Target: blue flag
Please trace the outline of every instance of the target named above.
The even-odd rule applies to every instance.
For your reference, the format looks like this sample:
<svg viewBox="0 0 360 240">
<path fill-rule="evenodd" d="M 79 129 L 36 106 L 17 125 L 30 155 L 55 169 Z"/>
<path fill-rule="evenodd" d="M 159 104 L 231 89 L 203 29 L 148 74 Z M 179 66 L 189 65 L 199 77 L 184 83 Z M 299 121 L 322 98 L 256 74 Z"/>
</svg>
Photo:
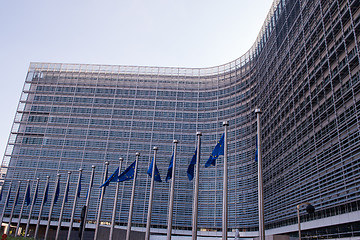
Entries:
<svg viewBox="0 0 360 240">
<path fill-rule="evenodd" d="M 224 133 L 221 138 L 213 150 L 210 156 L 205 165 L 206 168 L 210 166 L 211 165 L 215 166 L 216 164 L 216 160 L 220 155 L 224 155 Z"/>
<path fill-rule="evenodd" d="M 173 163 L 174 154 L 173 152 L 171 159 L 168 169 L 167 175 L 166 177 L 166 181 L 167 183 L 169 179 L 170 180 L 172 177 Z"/>
<path fill-rule="evenodd" d="M 70 186 L 70 182 L 69 184 L 68 182 L 67 187 L 65 194 L 65 202 L 68 202 L 68 195 Z"/>
<path fill-rule="evenodd" d="M 35 190 L 35 192 L 34 201 L 33 199 L 34 205 L 35 205 L 38 194 L 38 186 L 39 188 L 38 183 Z"/>
<path fill-rule="evenodd" d="M 121 174 L 117 179 L 118 182 L 120 182 L 133 179 L 134 178 L 135 170 L 136 160 L 122 173 Z"/>
<path fill-rule="evenodd" d="M 15 207 L 18 203 L 19 195 L 20 187 L 18 187 L 16 195 L 15 203 Z"/>
<path fill-rule="evenodd" d="M 80 177 L 79 183 L 78 192 L 77 193 L 77 197 L 81 198 L 80 197 L 81 189 L 81 182 L 82 174 L 81 172 L 79 179 Z"/>
<path fill-rule="evenodd" d="M 159 171 L 156 164 L 155 165 L 155 171 L 154 180 L 158 182 L 162 182 Z M 148 169 L 147 174 L 151 177 L 152 177 L 153 165 L 154 159 L 152 159 L 151 163 Z"/>
<path fill-rule="evenodd" d="M 189 181 L 191 181 L 194 177 L 194 166 L 196 163 L 197 153 L 197 149 L 196 147 L 194 154 L 190 163 L 187 170 L 187 173 Z"/>
<path fill-rule="evenodd" d="M 258 160 L 258 148 L 257 135 L 256 137 L 256 144 L 255 157 L 255 162 L 259 161 Z"/>
<path fill-rule="evenodd" d="M 58 200 L 60 192 L 60 178 L 57 183 L 57 184 L 55 195 L 54 202 L 55 204 Z"/>
<path fill-rule="evenodd" d="M 8 207 L 10 199 L 11 189 L 11 184 L 10 186 L 8 196 L 6 204 L 6 207 Z"/>
<path fill-rule="evenodd" d="M 111 181 L 112 182 L 116 182 L 117 180 L 118 175 L 119 171 L 119 166 L 110 177 L 100 186 L 100 188 L 103 187 L 105 187 L 109 185 Z"/>
<path fill-rule="evenodd" d="M 45 196 L 44 197 L 44 203 L 46 203 L 48 199 L 49 184 L 49 181 L 46 186 Z"/>
<path fill-rule="evenodd" d="M 26 191 L 25 196 L 26 205 L 29 206 L 31 201 L 30 200 L 30 185 L 29 183 Z"/>
</svg>

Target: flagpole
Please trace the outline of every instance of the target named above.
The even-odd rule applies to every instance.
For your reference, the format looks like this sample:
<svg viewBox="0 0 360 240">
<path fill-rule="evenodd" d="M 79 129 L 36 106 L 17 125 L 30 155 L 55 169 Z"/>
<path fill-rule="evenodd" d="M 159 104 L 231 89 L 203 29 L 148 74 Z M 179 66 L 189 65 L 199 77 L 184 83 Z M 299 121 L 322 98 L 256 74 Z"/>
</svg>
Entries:
<svg viewBox="0 0 360 240">
<path fill-rule="evenodd" d="M 258 152 L 258 201 L 259 221 L 259 240 L 265 240 L 264 215 L 264 207 L 263 186 L 262 165 L 261 144 L 261 131 L 260 118 L 260 114 L 262 113 L 260 109 L 256 109 L 255 112 L 257 116 L 257 132 Z"/>
<path fill-rule="evenodd" d="M 113 210 L 112 215 L 111 227 L 110 229 L 109 240 L 112 240 L 113 238 L 114 230 L 116 215 L 116 209 L 118 200 L 118 196 L 119 192 L 120 182 L 117 181 L 116 190 L 115 194 Z M 121 172 L 122 165 L 123 159 L 121 156 L 119 159 L 119 167 L 118 176 L 120 176 Z"/>
<path fill-rule="evenodd" d="M 138 161 L 140 155 L 141 154 L 137 152 L 136 155 L 136 161 L 134 173 L 134 177 L 133 181 L 132 192 L 131 196 L 129 212 L 128 221 L 126 237 L 126 240 L 130 240 L 131 227 L 133 211 L 134 199 L 135 191 L 135 187 L 136 179 L 137 175 Z"/>
<path fill-rule="evenodd" d="M 200 154 L 201 138 L 202 134 L 201 132 L 197 132 L 197 152 L 196 161 L 197 159 L 196 166 L 196 173 L 194 197 L 193 208 L 192 230 L 192 240 L 197 240 L 197 231 L 198 211 L 198 206 L 199 186 L 199 180 L 200 160 Z"/>
<path fill-rule="evenodd" d="M 16 193 L 13 204 L 12 203 L 12 208 L 11 213 L 9 219 L 8 227 L 6 229 L 5 234 L 8 235 L 9 233 L 11 223 L 13 216 L 14 211 L 15 209 L 16 203 L 19 193 L 21 182 L 22 181 L 18 181 L 18 186 L 16 192 Z"/>
<path fill-rule="evenodd" d="M 69 226 L 68 235 L 67 239 L 70 240 L 70 238 L 73 226 L 74 218 L 76 207 L 77 199 L 78 197 L 79 187 L 81 179 L 82 170 L 80 167 L 79 172 L 79 174 L 76 190 L 74 198 L 73 206 L 72 211 L 71 218 Z"/>
<path fill-rule="evenodd" d="M 69 185 L 70 177 L 71 173 L 69 170 L 68 173 L 67 181 L 64 193 L 61 209 L 59 218 L 58 222 L 58 226 L 57 228 L 55 240 L 58 240 L 61 227 L 62 218 L 63 216 L 64 208 L 66 201 L 66 195 L 69 193 L 67 193 Z"/>
<path fill-rule="evenodd" d="M 6 202 L 5 200 L 3 210 L 0 220 L 0 227 L 2 226 L 3 218 L 5 213 L 6 207 L 6 205 L 8 201 L 10 196 L 11 190 L 10 190 L 12 186 L 12 182 L 10 182 L 10 184 L 6 199 Z M 4 188 L 4 185 L 3 186 Z"/>
<path fill-rule="evenodd" d="M 50 208 L 48 217 L 48 221 L 45 233 L 45 237 L 44 238 L 45 240 L 48 239 L 48 234 L 50 226 L 52 214 L 53 208 L 54 208 L 55 200 L 57 192 L 57 191 L 61 191 L 59 190 L 58 190 L 60 178 L 61 175 L 59 174 L 57 174 L 57 180 L 55 184 L 56 184 L 55 187 L 53 194 L 52 201 Z"/>
<path fill-rule="evenodd" d="M 46 184 L 45 185 L 43 197 L 40 208 L 39 212 L 38 219 L 35 231 L 34 238 L 35 239 L 37 239 L 38 232 L 40 224 L 42 212 L 43 211 L 43 207 L 45 203 L 44 200 L 45 202 L 45 197 L 48 186 L 50 176 L 47 176 Z"/>
<path fill-rule="evenodd" d="M 15 236 L 18 236 L 18 231 L 20 226 L 22 215 L 25 202 L 26 198 L 26 193 L 28 189 L 30 184 L 30 180 L 27 180 L 26 190 L 22 204 L 21 209 L 19 214 L 17 226 L 15 232 Z"/>
<path fill-rule="evenodd" d="M 30 209 L 28 217 L 28 219 L 25 232 L 25 237 L 27 237 L 28 232 L 30 224 L 32 212 L 36 201 L 36 199 L 39 183 L 40 178 L 37 178 L 37 181 L 34 193 L 33 198 Z"/>
<path fill-rule="evenodd" d="M 173 210 L 174 202 L 174 198 L 175 180 L 175 172 L 176 160 L 176 156 L 178 140 L 173 140 L 174 146 L 174 151 L 173 160 L 172 165 L 173 163 L 172 170 L 172 176 L 171 185 L 170 196 L 169 211 L 168 216 L 167 235 L 167 240 L 171 240 L 172 228 Z"/>
<path fill-rule="evenodd" d="M 228 137 L 228 132 L 227 134 L 229 124 L 228 121 L 223 121 L 223 126 L 225 127 L 224 132 L 224 157 L 223 184 L 223 208 L 222 219 L 223 223 L 222 230 L 222 239 L 225 240 L 227 239 L 227 233 L 228 227 L 227 229 L 228 221 L 228 197 L 227 199 L 228 191 L 228 164 L 227 153 L 228 145 L 227 141 Z"/>
<path fill-rule="evenodd" d="M 156 163 L 156 155 L 158 148 L 159 147 L 153 147 L 154 153 L 152 169 L 151 182 L 150 189 L 150 193 L 148 206 L 147 223 L 146 227 L 145 240 L 149 240 L 150 238 L 151 217 L 152 209 L 153 196 L 154 184 L 155 175 Z"/>
<path fill-rule="evenodd" d="M 84 223 L 81 230 L 80 228 L 79 230 L 81 233 L 81 240 L 85 239 L 84 238 L 84 234 L 83 232 L 85 231 L 86 227 L 87 216 L 90 200 L 91 192 L 93 184 L 95 170 L 95 166 L 93 164 L 92 167 L 92 174 L 90 180 L 88 191 L 86 202 L 85 207 L 86 205 L 86 208 L 84 218 Z"/>
<path fill-rule="evenodd" d="M 102 187 L 101 189 L 101 193 L 99 206 L 97 218 L 95 232 L 94 236 L 94 240 L 97 240 L 98 232 L 99 224 L 100 226 L 101 212 L 103 203 L 103 199 L 104 197 L 106 187 Z M 105 182 L 107 180 L 108 170 L 109 162 L 105 162 L 105 170 L 103 178 L 103 182 Z"/>
</svg>

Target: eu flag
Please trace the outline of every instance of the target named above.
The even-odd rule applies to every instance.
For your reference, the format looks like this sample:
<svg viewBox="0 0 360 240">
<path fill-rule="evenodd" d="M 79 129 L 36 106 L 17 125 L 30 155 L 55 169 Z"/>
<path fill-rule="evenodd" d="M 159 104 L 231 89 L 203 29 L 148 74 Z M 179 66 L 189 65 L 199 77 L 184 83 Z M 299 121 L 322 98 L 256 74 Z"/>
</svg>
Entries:
<svg viewBox="0 0 360 240">
<path fill-rule="evenodd" d="M 35 205 L 38 194 L 38 186 L 39 188 L 38 183 L 35 190 L 35 195 L 33 200 L 34 204 Z"/>
<path fill-rule="evenodd" d="M 11 183 L 10 186 L 7 200 L 6 205 L 6 207 L 8 207 L 10 199 L 11 189 Z"/>
<path fill-rule="evenodd" d="M 68 182 L 67 187 L 65 194 L 65 202 L 68 202 L 68 195 L 70 186 L 70 182 L 69 184 Z"/>
<path fill-rule="evenodd" d="M 117 179 L 118 182 L 120 182 L 133 179 L 134 178 L 135 170 L 136 160 L 122 173 L 121 174 Z"/>
<path fill-rule="evenodd" d="M 196 163 L 197 153 L 197 149 L 196 147 L 194 154 L 190 163 L 187 170 L 187 173 L 189 181 L 191 181 L 194 177 L 194 166 Z"/>
<path fill-rule="evenodd" d="M 16 206 L 18 204 L 19 196 L 20 187 L 19 186 L 16 194 L 15 205 Z"/>
<path fill-rule="evenodd" d="M 256 137 L 256 144 L 255 157 L 255 162 L 259 161 L 258 160 L 258 146 L 257 135 Z"/>
<path fill-rule="evenodd" d="M 60 191 L 60 179 L 58 179 L 57 184 L 56 190 L 55 194 L 54 203 L 56 203 L 59 197 Z"/>
<path fill-rule="evenodd" d="M 155 165 L 155 171 L 154 180 L 158 182 L 162 182 L 159 171 L 156 164 Z M 147 174 L 151 177 L 152 177 L 153 165 L 154 159 L 152 159 L 151 163 L 148 169 Z"/>
<path fill-rule="evenodd" d="M 166 178 L 166 182 L 172 178 L 173 163 L 174 154 L 173 152 L 171 159 L 168 169 L 168 170 Z"/>
<path fill-rule="evenodd" d="M 215 166 L 216 164 L 216 160 L 220 155 L 224 155 L 224 133 L 221 138 L 213 150 L 210 156 L 205 165 L 206 168 L 210 166 L 211 165 Z"/>
<path fill-rule="evenodd" d="M 80 177 L 79 183 L 78 192 L 77 193 L 77 197 L 81 198 L 80 197 L 81 187 L 81 180 L 82 174 L 81 172 L 79 179 Z"/>
<path fill-rule="evenodd" d="M 49 181 L 46 186 L 45 196 L 44 197 L 44 203 L 46 203 L 48 199 L 49 184 Z"/>
<path fill-rule="evenodd" d="M 100 186 L 100 188 L 103 187 L 105 187 L 109 185 L 111 181 L 112 182 L 116 182 L 117 180 L 118 175 L 119 171 L 119 166 L 110 177 Z"/>
<path fill-rule="evenodd" d="M 25 194 L 25 200 L 28 207 L 30 204 L 30 185 L 29 183 Z"/>
</svg>

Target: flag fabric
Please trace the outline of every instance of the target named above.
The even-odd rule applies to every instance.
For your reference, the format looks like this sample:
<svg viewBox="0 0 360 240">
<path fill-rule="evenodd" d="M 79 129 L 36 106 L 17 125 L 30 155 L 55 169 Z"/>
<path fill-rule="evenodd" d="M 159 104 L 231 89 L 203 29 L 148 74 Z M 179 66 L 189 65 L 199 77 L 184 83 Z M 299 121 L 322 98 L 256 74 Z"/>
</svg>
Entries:
<svg viewBox="0 0 360 240">
<path fill-rule="evenodd" d="M 214 149 L 213 150 L 209 158 L 205 164 L 205 166 L 206 168 L 210 166 L 211 165 L 215 166 L 216 164 L 216 160 L 220 155 L 224 155 L 224 133 L 221 138 L 218 142 Z"/>
<path fill-rule="evenodd" d="M 109 184 L 109 182 L 107 183 L 106 185 L 107 180 L 108 180 L 108 165 L 105 166 L 104 179 L 106 179 L 104 183 L 103 185 L 100 186 L 99 188 L 103 187 L 103 186 L 104 185 L 104 186 L 104 187 L 100 192 L 99 199 L 101 199 L 101 195 L 104 194 L 105 194 L 106 186 L 110 185 Z M 89 189 L 88 190 L 89 192 Z"/>
<path fill-rule="evenodd" d="M 55 191 L 54 205 L 58 200 L 60 192 L 60 179 L 59 178 L 57 182 L 56 193 Z"/>
<path fill-rule="evenodd" d="M 33 200 L 34 204 L 34 206 L 38 195 L 38 183 L 35 190 L 35 195 Z"/>
<path fill-rule="evenodd" d="M 187 170 L 187 173 L 189 181 L 191 181 L 194 177 L 194 166 L 196 163 L 197 153 L 197 149 L 196 147 L 194 154 L 190 163 Z"/>
<path fill-rule="evenodd" d="M 49 181 L 46 186 L 45 196 L 44 197 L 44 203 L 46 203 L 48 199 L 49 184 Z"/>
<path fill-rule="evenodd" d="M 110 177 L 100 186 L 100 188 L 108 186 L 110 183 L 111 182 L 116 182 L 118 177 L 119 170 L 119 166 Z"/>
<path fill-rule="evenodd" d="M 257 135 L 256 138 L 256 144 L 255 157 L 255 162 L 258 162 L 258 146 Z"/>
<path fill-rule="evenodd" d="M 28 184 L 27 189 L 25 195 L 25 201 L 27 206 L 29 206 L 31 201 L 30 200 L 30 184 Z"/>
<path fill-rule="evenodd" d="M 159 171 L 156 164 L 155 165 L 154 180 L 158 182 L 162 182 Z M 148 169 L 147 174 L 151 177 L 152 177 L 153 165 L 154 160 L 153 158 Z"/>
<path fill-rule="evenodd" d="M 16 196 L 15 203 L 15 207 L 18 203 L 19 196 L 20 186 L 18 186 Z"/>
<path fill-rule="evenodd" d="M 167 183 L 169 179 L 170 180 L 172 177 L 173 163 L 174 154 L 173 152 L 171 159 L 168 169 L 167 175 L 166 177 L 166 181 Z"/>
<path fill-rule="evenodd" d="M 135 170 L 136 160 L 122 173 L 121 174 L 117 179 L 118 182 L 120 182 L 133 179 L 134 178 Z"/>
<path fill-rule="evenodd" d="M 11 184 L 10 186 L 8 196 L 6 203 L 6 207 L 8 207 L 10 199 L 11 189 Z"/>
<path fill-rule="evenodd" d="M 16 206 L 18 204 L 19 200 L 19 195 L 20 187 L 19 187 L 16 194 L 15 205 Z"/>
<path fill-rule="evenodd" d="M 70 187 L 70 182 L 69 184 L 68 182 L 67 187 L 65 194 L 65 202 L 68 202 L 68 195 Z"/>
<path fill-rule="evenodd" d="M 80 177 L 78 189 L 77 196 L 78 197 L 80 198 L 81 188 L 81 183 L 82 173 L 80 173 L 80 175 L 79 179 Z"/>
</svg>

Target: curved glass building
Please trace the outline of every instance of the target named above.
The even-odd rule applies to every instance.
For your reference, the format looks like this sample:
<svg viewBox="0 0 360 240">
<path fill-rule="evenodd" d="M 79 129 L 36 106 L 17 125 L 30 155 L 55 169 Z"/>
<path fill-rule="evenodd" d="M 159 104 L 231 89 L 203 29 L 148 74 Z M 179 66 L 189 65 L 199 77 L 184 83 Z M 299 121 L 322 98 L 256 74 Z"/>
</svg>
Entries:
<svg viewBox="0 0 360 240">
<path fill-rule="evenodd" d="M 37 219 L 46 178 L 50 175 L 50 192 L 54 191 L 57 172 L 61 174 L 60 194 L 64 194 L 67 172 L 72 170 L 69 199 L 65 206 L 64 223 L 69 222 L 79 169 L 83 169 L 81 196 L 77 206 L 76 219 L 80 219 L 80 210 L 84 203 L 92 165 L 96 166 L 94 183 L 88 215 L 89 224 L 96 220 L 105 161 L 109 162 L 109 173 L 118 167 L 118 157 L 124 157 L 123 169 L 135 160 L 135 152 L 141 152 L 132 226 L 145 227 L 150 183 L 146 172 L 153 155 L 152 146 L 158 146 L 157 165 L 164 180 L 173 150 L 173 139 L 180 140 L 178 144 L 173 228 L 191 233 L 193 182 L 188 180 L 186 170 L 195 150 L 197 130 L 202 132 L 198 228 L 205 231 L 220 231 L 222 224 L 223 157 L 218 158 L 216 167 L 204 168 L 204 164 L 223 132 L 222 121 L 229 121 L 228 158 L 228 181 L 229 233 L 238 229 L 243 236 L 256 236 L 258 229 L 257 164 L 254 159 L 255 155 L 256 121 L 255 108 L 261 109 L 263 171 L 264 185 L 265 223 L 267 234 L 297 235 L 296 205 L 309 201 L 317 211 L 311 215 L 301 214 L 301 220 L 310 223 L 304 226 L 304 236 L 343 237 L 360 236 L 360 129 L 359 122 L 360 92 L 359 69 L 360 19 L 360 2 L 356 0 L 275 0 L 255 43 L 246 54 L 230 63 L 210 68 L 180 68 L 71 64 L 31 63 L 27 75 L 2 164 L 4 197 L 11 181 L 15 187 L 20 180 L 40 178 L 40 190 L 33 214 L 33 220 Z M 155 184 L 152 220 L 152 228 L 166 229 L 170 184 L 164 182 Z M 128 218 L 132 181 L 121 183 L 116 221 L 117 225 L 126 226 Z M 105 193 L 101 220 L 105 225 L 111 221 L 115 184 L 110 184 Z M 61 205 L 60 201 L 55 205 L 52 217 L 56 221 L 59 217 Z M 47 219 L 50 202 L 45 204 L 43 218 Z M 5 209 L 4 222 L 11 212 L 11 207 Z M 26 183 L 21 182 L 20 192 L 25 192 Z M 15 206 L 15 222 L 21 206 Z M 10 204 L 14 203 L 14 194 L 10 194 Z M 25 207 L 23 215 L 27 216 L 29 209 Z"/>
</svg>

